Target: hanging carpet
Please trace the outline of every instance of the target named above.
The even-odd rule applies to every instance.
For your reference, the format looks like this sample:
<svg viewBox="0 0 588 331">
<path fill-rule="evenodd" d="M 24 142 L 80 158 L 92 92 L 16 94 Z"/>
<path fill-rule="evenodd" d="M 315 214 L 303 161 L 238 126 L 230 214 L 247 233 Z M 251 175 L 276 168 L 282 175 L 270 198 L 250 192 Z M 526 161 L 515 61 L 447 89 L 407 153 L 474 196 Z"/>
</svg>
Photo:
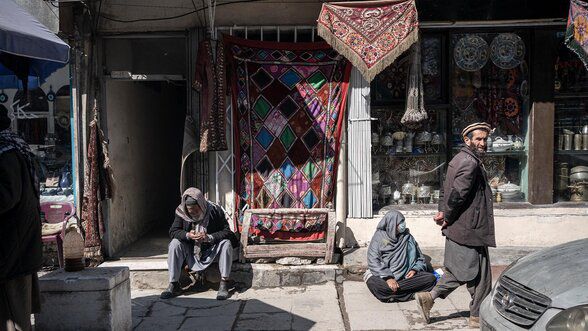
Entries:
<svg viewBox="0 0 588 331">
<path fill-rule="evenodd" d="M 588 3 L 578 0 L 571 0 L 570 3 L 569 12 L 565 37 L 565 43 L 567 47 L 577 54 L 588 70 Z"/>
<path fill-rule="evenodd" d="M 202 101 L 200 115 L 200 152 L 217 151 L 227 150 L 226 133 L 225 82 L 225 62 L 224 46 L 221 41 L 217 42 L 209 40 L 204 40 L 199 44 L 196 63 L 194 80 L 192 86 L 196 91 L 200 92 Z"/>
<path fill-rule="evenodd" d="M 324 39 L 336 50 L 348 59 L 361 73 L 369 83 L 380 72 L 388 66 L 414 43 L 418 40 L 418 16 L 414 0 L 399 0 L 397 1 L 371 1 L 324 3 L 318 19 L 318 35 Z"/>
<path fill-rule="evenodd" d="M 234 117 L 235 175 L 236 205 L 240 211 L 246 206 L 250 208 L 320 208 L 331 207 L 334 197 L 337 161 L 345 103 L 351 66 L 347 60 L 325 43 L 286 43 L 253 41 L 224 36 L 230 67 Z M 321 239 L 325 234 L 313 219 L 312 226 L 302 226 L 273 220 L 274 224 L 269 224 L 267 219 L 255 227 L 258 232 L 263 231 L 265 236 L 273 239 L 306 241 Z"/>
<path fill-rule="evenodd" d="M 89 125 L 88 149 L 84 167 L 85 171 L 84 178 L 84 191 L 81 212 L 82 223 L 85 230 L 85 241 L 84 256 L 87 262 L 90 266 L 95 267 L 104 261 L 103 251 L 103 238 L 105 231 L 104 222 L 102 212 L 102 202 L 112 197 L 114 178 L 109 159 L 107 142 L 100 127 L 98 115 L 99 111 L 95 102 L 93 112 L 93 118 Z"/>
</svg>

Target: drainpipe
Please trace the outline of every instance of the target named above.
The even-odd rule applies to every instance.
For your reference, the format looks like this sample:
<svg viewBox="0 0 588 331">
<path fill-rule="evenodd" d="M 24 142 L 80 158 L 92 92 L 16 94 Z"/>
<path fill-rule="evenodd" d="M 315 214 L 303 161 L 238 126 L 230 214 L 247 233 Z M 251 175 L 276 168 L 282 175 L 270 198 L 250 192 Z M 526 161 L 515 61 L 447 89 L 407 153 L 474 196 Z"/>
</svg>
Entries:
<svg viewBox="0 0 588 331">
<path fill-rule="evenodd" d="M 342 123 L 342 133 L 339 158 L 337 172 L 335 212 L 339 227 L 338 231 L 336 233 L 337 246 L 343 249 L 345 246 L 345 242 L 347 223 L 347 197 L 348 193 L 347 188 L 347 139 L 346 122 L 345 119 Z"/>
</svg>

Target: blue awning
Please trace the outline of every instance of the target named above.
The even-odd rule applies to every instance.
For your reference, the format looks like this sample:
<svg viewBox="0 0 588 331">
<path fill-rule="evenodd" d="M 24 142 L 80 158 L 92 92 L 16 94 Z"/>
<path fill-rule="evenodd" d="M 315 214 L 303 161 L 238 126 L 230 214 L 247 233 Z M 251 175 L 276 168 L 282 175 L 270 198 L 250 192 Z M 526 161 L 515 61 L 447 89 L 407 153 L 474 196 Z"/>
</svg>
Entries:
<svg viewBox="0 0 588 331">
<path fill-rule="evenodd" d="M 8 84 L 17 80 L 1 77 L 15 75 L 22 80 L 27 74 L 30 81 L 41 83 L 52 73 L 66 64 L 69 60 L 69 46 L 24 9 L 11 0 L 0 0 L 0 83 Z M 16 86 L 0 86 L 2 88 L 18 88 L 18 82 Z"/>
</svg>

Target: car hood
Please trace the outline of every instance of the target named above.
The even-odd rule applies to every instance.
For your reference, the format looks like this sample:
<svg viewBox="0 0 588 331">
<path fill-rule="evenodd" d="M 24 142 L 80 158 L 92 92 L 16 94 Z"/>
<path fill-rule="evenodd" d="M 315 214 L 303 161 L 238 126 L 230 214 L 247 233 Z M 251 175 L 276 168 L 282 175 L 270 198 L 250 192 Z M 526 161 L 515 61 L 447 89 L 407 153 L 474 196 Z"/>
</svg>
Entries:
<svg viewBox="0 0 588 331">
<path fill-rule="evenodd" d="M 584 287 L 588 273 L 588 239 L 581 239 L 534 252 L 522 258 L 503 274 L 521 284 L 547 296 L 552 300 L 552 307 L 565 308 L 583 303 L 588 303 L 588 288 Z"/>
</svg>

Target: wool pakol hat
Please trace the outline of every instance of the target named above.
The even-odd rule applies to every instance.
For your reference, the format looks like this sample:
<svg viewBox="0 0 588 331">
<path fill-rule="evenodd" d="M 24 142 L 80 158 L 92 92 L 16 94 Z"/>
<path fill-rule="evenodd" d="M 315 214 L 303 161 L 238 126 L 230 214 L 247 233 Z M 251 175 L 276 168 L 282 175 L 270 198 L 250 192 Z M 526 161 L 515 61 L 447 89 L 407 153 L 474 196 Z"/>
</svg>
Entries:
<svg viewBox="0 0 588 331">
<path fill-rule="evenodd" d="M 491 127 L 488 123 L 484 122 L 478 122 L 469 125 L 465 127 L 462 131 L 462 137 L 466 137 L 468 133 L 469 133 L 475 130 L 484 130 L 489 133 L 493 132 Z"/>
</svg>

